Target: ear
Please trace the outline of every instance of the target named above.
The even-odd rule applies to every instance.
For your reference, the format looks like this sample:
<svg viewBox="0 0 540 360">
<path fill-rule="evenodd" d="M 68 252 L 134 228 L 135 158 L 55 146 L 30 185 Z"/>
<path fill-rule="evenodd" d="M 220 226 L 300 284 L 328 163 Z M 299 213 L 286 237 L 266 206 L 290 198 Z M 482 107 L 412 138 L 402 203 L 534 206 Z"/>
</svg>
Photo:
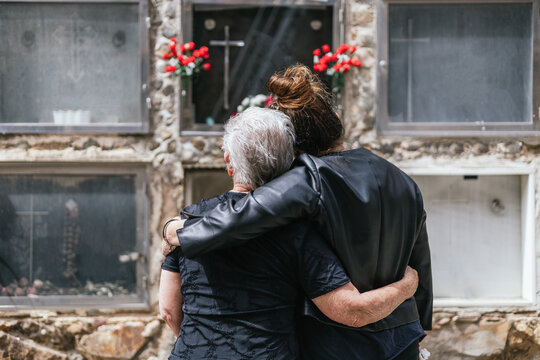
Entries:
<svg viewBox="0 0 540 360">
<path fill-rule="evenodd" d="M 233 171 L 232 168 L 230 164 L 230 156 L 229 152 L 225 152 L 224 155 L 224 159 L 227 165 L 227 172 L 230 177 L 234 176 L 233 175 Z"/>
</svg>

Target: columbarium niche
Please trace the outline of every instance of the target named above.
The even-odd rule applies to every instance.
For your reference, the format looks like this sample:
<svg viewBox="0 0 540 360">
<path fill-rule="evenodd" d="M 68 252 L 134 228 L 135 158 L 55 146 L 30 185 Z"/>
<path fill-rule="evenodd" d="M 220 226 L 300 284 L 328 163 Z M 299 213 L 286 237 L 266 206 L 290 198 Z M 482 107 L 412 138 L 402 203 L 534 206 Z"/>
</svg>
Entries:
<svg viewBox="0 0 540 360">
<path fill-rule="evenodd" d="M 146 299 L 144 261 L 146 252 L 144 242 L 146 231 L 146 203 L 144 191 L 144 172 L 131 170 L 96 173 L 67 169 L 60 174 L 44 170 L 40 173 L 33 173 L 24 168 L 22 172 L 16 170 L 0 174 L 0 284 L 1 290 L 0 307 L 33 307 L 61 305 L 65 307 L 91 305 L 138 304 L 142 306 Z"/>
<path fill-rule="evenodd" d="M 484 174 L 436 175 L 413 175 L 423 194 L 427 218 L 427 226 L 431 250 L 434 285 L 434 294 L 440 303 L 456 304 L 461 303 L 517 303 L 526 301 L 531 302 L 534 298 L 534 239 L 533 230 L 534 214 L 533 207 L 534 197 L 530 182 L 533 175 L 499 174 Z"/>
<path fill-rule="evenodd" d="M 273 72 L 299 62 L 311 66 L 313 62 L 313 50 L 327 44 L 338 46 L 342 36 L 341 21 L 343 17 L 341 10 L 341 2 L 332 0 L 285 1 L 249 0 L 240 1 L 220 0 L 210 2 L 205 0 L 183 0 L 183 27 L 182 35 L 185 41 L 192 40 L 199 46 L 209 46 L 212 65 L 212 70 L 197 77 L 184 92 L 186 97 L 182 111 L 182 131 L 187 132 L 197 130 L 222 130 L 221 126 L 237 109 L 244 98 L 260 94 L 267 94 L 266 82 Z"/>
<path fill-rule="evenodd" d="M 213 169 L 189 168 L 185 170 L 185 204 L 188 205 L 199 202 L 204 199 L 219 195 L 227 191 L 233 190 L 233 183 L 225 169 Z"/>
</svg>

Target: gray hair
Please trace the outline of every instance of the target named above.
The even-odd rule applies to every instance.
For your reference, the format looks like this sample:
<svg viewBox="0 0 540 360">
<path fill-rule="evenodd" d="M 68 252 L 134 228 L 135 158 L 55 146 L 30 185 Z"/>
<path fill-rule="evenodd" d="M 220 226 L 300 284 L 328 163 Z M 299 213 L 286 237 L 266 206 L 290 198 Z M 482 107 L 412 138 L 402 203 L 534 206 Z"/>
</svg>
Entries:
<svg viewBox="0 0 540 360">
<path fill-rule="evenodd" d="M 231 118 L 225 126 L 225 134 L 223 140 L 223 150 L 229 153 L 230 164 L 233 169 L 233 181 L 248 186 L 253 189 L 264 184 L 288 170 L 294 158 L 294 149 L 295 135 L 293 126 L 289 117 L 280 111 L 264 108 L 252 107 Z"/>
</svg>

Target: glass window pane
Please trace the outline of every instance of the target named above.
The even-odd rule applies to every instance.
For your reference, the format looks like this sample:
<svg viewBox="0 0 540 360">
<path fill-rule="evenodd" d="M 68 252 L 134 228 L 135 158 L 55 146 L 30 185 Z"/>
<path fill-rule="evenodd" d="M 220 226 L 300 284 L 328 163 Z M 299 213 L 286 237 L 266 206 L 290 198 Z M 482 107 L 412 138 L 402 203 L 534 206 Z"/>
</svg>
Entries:
<svg viewBox="0 0 540 360">
<path fill-rule="evenodd" d="M 138 10 L 138 4 L 113 4 L 7 3 L 0 4 L 0 90 L 0 123 L 41 123 L 74 125 L 136 123 L 141 122 L 140 105 L 141 83 Z"/>
<path fill-rule="evenodd" d="M 124 261 L 120 256 L 136 251 L 137 207 L 134 175 L 116 176 L 46 176 L 24 175 L 24 176 L 0 176 L 0 278 L 1 296 L 52 295 L 95 295 L 104 296 L 136 294 L 136 261 Z"/>
<path fill-rule="evenodd" d="M 456 123 L 507 122 L 531 122 L 532 74 L 532 3 L 515 3 L 510 4 L 451 4 L 407 5 L 393 4 L 389 5 L 389 78 L 388 89 L 390 122 L 398 123 L 409 122 L 415 123 L 452 122 Z"/>
<path fill-rule="evenodd" d="M 196 123 L 207 124 L 222 123 L 237 111 L 237 107 L 247 95 L 267 94 L 266 81 L 277 70 L 299 62 L 312 66 L 313 60 L 312 50 L 325 44 L 332 44 L 332 24 L 333 7 L 312 8 L 290 7 L 236 7 L 232 6 L 211 10 L 206 6 L 202 8 L 195 6 L 193 35 L 196 45 L 207 45 L 210 50 L 212 71 L 203 74 L 194 81 L 194 99 Z M 225 26 L 229 27 L 231 41 L 242 41 L 246 44 L 242 47 L 230 45 L 229 83 L 227 87 L 224 82 L 225 62 L 225 47 L 221 45 L 211 45 L 212 40 L 225 40 Z M 228 93 L 229 107 L 224 103 L 225 92 Z"/>
<path fill-rule="evenodd" d="M 227 191 L 230 191 L 233 187 L 232 179 L 229 177 L 224 169 L 215 170 L 211 169 L 194 169 L 192 170 L 186 170 L 185 175 L 186 179 L 185 194 L 185 200 L 186 204 L 190 204 L 197 203 L 204 199 L 219 195 Z"/>
<path fill-rule="evenodd" d="M 435 297 L 454 298 L 521 298 L 522 292 L 521 191 L 521 176 L 500 176 L 413 176 L 423 194 L 427 216 L 427 226 L 431 249 L 434 292 Z"/>
</svg>

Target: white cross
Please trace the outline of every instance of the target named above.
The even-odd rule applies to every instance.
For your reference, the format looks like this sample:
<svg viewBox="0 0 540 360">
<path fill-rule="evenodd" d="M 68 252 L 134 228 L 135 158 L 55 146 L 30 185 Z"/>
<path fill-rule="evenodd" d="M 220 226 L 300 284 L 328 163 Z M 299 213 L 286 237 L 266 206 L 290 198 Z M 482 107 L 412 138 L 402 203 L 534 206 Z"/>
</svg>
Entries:
<svg viewBox="0 0 540 360">
<path fill-rule="evenodd" d="M 78 14 L 72 14 L 71 26 L 67 27 L 61 25 L 52 34 L 55 39 L 61 43 L 64 43 L 66 39 L 70 43 L 71 57 L 71 67 L 66 74 L 75 82 L 79 82 L 84 75 L 81 64 L 81 44 L 85 38 L 93 39 L 97 36 L 97 32 L 90 26 L 81 26 Z"/>
<path fill-rule="evenodd" d="M 426 43 L 430 42 L 430 38 L 412 38 L 413 26 L 413 19 L 408 19 L 408 38 L 394 38 L 390 40 L 393 42 L 404 42 L 408 43 L 408 65 L 407 104 L 407 122 L 412 122 L 413 107 L 412 102 L 412 61 L 413 63 L 412 52 L 413 49 L 412 44 L 415 42 Z"/>
<path fill-rule="evenodd" d="M 224 95 L 224 109 L 228 110 L 230 106 L 229 101 L 229 74 L 230 52 L 230 47 L 233 46 L 240 47 L 244 47 L 245 45 L 244 41 L 231 41 L 230 38 L 229 26 L 227 24 L 224 28 L 225 32 L 225 40 L 211 40 L 210 43 L 211 46 L 222 46 L 225 48 L 224 57 L 224 87 L 223 91 Z"/>
<path fill-rule="evenodd" d="M 48 215 L 49 211 L 34 211 L 34 198 L 33 194 L 30 194 L 30 210 L 26 211 L 17 211 L 16 214 L 22 216 L 30 216 L 30 227 L 29 232 L 30 230 L 29 241 L 29 280 L 31 284 L 33 280 L 33 252 L 34 230 L 34 216 L 37 215 L 43 216 L 44 215 Z"/>
</svg>

